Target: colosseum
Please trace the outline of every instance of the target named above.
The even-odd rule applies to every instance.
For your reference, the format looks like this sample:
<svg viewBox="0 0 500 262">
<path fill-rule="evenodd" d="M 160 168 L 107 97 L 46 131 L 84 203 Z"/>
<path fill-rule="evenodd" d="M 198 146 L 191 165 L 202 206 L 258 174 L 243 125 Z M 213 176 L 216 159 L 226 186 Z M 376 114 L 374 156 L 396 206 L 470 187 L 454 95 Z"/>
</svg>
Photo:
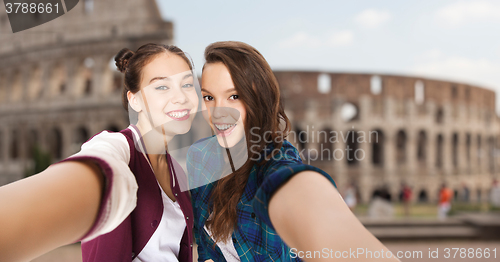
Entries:
<svg viewBox="0 0 500 262">
<path fill-rule="evenodd" d="M 113 67 L 112 59 L 117 52 L 125 47 L 135 50 L 140 46 L 148 42 L 173 44 L 173 23 L 162 19 L 155 0 L 140 1 L 130 0 L 85 0 L 78 3 L 68 14 L 34 28 L 13 34 L 3 5 L 0 5 L 0 119 L 2 123 L 0 129 L 0 186 L 24 177 L 34 169 L 33 150 L 35 146 L 51 155 L 51 163 L 78 151 L 82 143 L 95 134 L 105 129 L 117 131 L 128 126 L 129 118 L 121 103 L 122 74 Z"/>
<path fill-rule="evenodd" d="M 397 196 L 402 182 L 408 184 L 416 195 L 413 201 L 436 201 L 440 186 L 445 183 L 459 194 L 464 183 L 470 189 L 472 201 L 485 201 L 493 179 L 498 177 L 498 159 L 495 154 L 499 147 L 499 120 L 495 112 L 495 93 L 487 89 L 462 83 L 441 81 L 418 77 L 389 75 L 286 71 L 275 71 L 285 103 L 285 109 L 294 127 L 289 138 L 300 150 L 306 161 L 327 171 L 335 180 L 340 190 L 351 184 L 357 186 L 362 202 L 368 201 L 375 189 L 386 187 L 393 196 Z"/>
<path fill-rule="evenodd" d="M 304 154 L 304 160 L 324 169 L 333 176 L 341 191 L 350 182 L 357 186 L 362 201 L 368 201 L 373 191 L 386 185 L 395 196 L 402 182 L 409 184 L 417 194 L 415 201 L 435 201 L 438 188 L 444 181 L 458 192 L 464 182 L 472 189 L 472 200 L 484 201 L 492 179 L 497 178 L 498 160 L 494 154 L 499 146 L 499 121 L 495 113 L 495 92 L 466 84 L 440 81 L 417 77 L 386 75 L 285 71 L 274 71 L 281 86 L 286 111 L 293 124 L 293 132 L 289 138 Z M 4 7 L 0 4 L 0 120 L 3 124 L 0 128 L 0 186 L 21 179 L 35 170 L 34 152 L 47 152 L 53 163 L 78 151 L 83 141 L 102 130 L 120 130 L 128 125 L 128 117 L 121 104 L 122 75 L 113 68 L 111 58 L 123 47 L 134 49 L 147 42 L 173 44 L 173 23 L 162 19 L 155 1 L 115 0 L 85 0 L 60 18 L 32 29 L 12 34 Z"/>
</svg>

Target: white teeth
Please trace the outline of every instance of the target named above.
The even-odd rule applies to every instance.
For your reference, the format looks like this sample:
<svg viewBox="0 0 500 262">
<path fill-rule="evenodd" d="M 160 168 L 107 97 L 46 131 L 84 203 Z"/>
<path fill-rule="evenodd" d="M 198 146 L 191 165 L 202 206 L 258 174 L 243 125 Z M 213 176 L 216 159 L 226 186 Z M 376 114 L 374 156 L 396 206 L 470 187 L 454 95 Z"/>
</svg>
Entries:
<svg viewBox="0 0 500 262">
<path fill-rule="evenodd" d="M 169 116 L 175 118 L 181 118 L 187 115 L 188 113 L 187 109 L 186 111 L 185 109 L 184 111 L 168 113 Z"/>
<path fill-rule="evenodd" d="M 236 125 L 236 124 L 229 125 L 227 124 L 214 124 L 218 130 L 223 131 L 224 131 Z"/>
</svg>

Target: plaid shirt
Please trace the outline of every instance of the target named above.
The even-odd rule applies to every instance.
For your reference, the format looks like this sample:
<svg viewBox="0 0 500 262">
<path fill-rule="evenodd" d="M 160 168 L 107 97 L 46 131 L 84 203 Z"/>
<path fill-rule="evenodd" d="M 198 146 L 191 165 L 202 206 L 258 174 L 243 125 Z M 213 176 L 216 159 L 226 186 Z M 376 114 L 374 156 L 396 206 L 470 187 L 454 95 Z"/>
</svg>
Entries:
<svg viewBox="0 0 500 262">
<path fill-rule="evenodd" d="M 237 207 L 237 227 L 232 234 L 233 243 L 241 261 L 302 261 L 298 258 L 292 258 L 289 247 L 285 244 L 276 232 L 271 222 L 268 211 L 269 200 L 273 193 L 284 183 L 295 174 L 307 170 L 315 171 L 325 176 L 336 186 L 332 178 L 322 170 L 309 165 L 303 164 L 296 148 L 287 141 L 285 141 L 279 153 L 262 166 L 254 165 L 249 176 L 248 181 Z M 209 210 L 211 191 L 217 182 L 213 182 L 191 190 L 194 215 L 194 229 L 196 241 L 198 245 L 198 261 L 204 261 L 210 259 L 217 261 L 225 261 L 222 252 L 205 230 L 204 226 L 209 216 Z M 204 182 L 214 181 L 220 163 L 221 155 L 225 151 L 217 149 L 217 140 L 213 137 L 199 141 L 190 148 L 188 155 L 188 172 L 191 179 L 195 173 L 198 180 L 195 184 L 200 185 L 200 179 Z M 272 144 L 262 153 L 270 155 L 273 149 Z"/>
</svg>

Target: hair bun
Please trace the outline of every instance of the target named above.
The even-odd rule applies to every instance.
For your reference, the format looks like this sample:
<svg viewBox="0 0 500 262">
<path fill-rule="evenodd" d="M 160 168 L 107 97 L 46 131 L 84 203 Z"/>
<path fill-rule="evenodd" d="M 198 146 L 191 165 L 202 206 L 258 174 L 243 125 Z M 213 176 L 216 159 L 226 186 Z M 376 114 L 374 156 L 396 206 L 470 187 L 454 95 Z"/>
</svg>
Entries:
<svg viewBox="0 0 500 262">
<path fill-rule="evenodd" d="M 115 57 L 115 64 L 120 72 L 125 73 L 126 70 L 130 59 L 134 54 L 134 52 L 127 48 L 125 48 L 118 52 L 118 53 Z"/>
</svg>

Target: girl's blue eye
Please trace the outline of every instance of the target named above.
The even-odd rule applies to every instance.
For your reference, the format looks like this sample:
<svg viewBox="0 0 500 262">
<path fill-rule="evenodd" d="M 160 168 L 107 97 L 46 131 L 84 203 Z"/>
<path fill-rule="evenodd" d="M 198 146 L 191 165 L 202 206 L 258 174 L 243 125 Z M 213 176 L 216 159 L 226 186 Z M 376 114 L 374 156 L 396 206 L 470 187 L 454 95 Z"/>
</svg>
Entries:
<svg viewBox="0 0 500 262">
<path fill-rule="evenodd" d="M 202 97 L 204 98 L 203 99 L 206 101 L 212 101 L 214 98 L 212 96 L 206 95 Z"/>
<path fill-rule="evenodd" d="M 240 97 L 237 95 L 233 95 L 229 97 L 231 98 L 229 99 L 234 100 L 236 100 Z"/>
<path fill-rule="evenodd" d="M 155 88 L 157 90 L 167 90 L 170 88 L 166 86 L 160 86 Z"/>
<path fill-rule="evenodd" d="M 193 84 L 189 83 L 185 84 L 181 87 L 185 88 L 189 88 L 195 86 Z"/>
</svg>

